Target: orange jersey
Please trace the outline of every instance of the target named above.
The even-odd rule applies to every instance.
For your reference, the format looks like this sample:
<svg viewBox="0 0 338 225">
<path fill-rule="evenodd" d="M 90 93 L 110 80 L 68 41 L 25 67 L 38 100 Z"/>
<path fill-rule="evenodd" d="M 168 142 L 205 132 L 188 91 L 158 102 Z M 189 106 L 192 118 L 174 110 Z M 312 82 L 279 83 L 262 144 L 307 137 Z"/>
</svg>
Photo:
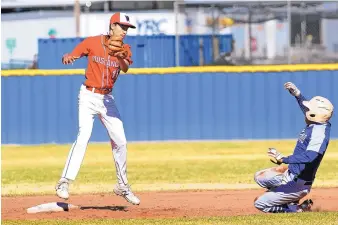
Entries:
<svg viewBox="0 0 338 225">
<path fill-rule="evenodd" d="M 114 85 L 114 84 L 120 73 L 120 67 L 119 62 L 117 58 L 108 54 L 109 50 L 107 47 L 107 43 L 108 37 L 104 35 L 100 35 L 98 36 L 88 37 L 78 44 L 70 54 L 76 58 L 87 56 L 88 62 L 86 72 L 86 80 L 84 84 L 87 86 L 98 88 L 104 88 L 111 89 Z M 131 66 L 132 62 L 131 58 L 132 54 L 129 45 L 123 44 L 128 51 L 128 56 L 126 59 Z"/>
</svg>

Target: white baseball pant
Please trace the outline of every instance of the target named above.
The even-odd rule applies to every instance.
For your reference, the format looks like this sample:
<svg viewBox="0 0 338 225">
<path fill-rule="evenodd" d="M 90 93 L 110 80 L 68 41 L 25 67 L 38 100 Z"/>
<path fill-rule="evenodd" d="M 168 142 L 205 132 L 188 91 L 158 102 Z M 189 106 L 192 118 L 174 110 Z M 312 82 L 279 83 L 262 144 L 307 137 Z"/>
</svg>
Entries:
<svg viewBox="0 0 338 225">
<path fill-rule="evenodd" d="M 101 121 L 106 128 L 108 132 L 111 142 L 115 164 L 118 183 L 121 186 L 126 186 L 128 183 L 126 170 L 127 148 L 127 144 L 123 124 L 113 96 L 111 94 L 103 95 L 95 93 L 86 89 L 86 88 L 83 84 L 80 89 L 78 106 L 79 118 L 79 130 L 77 138 L 70 149 L 68 157 L 62 174 L 62 178 L 66 178 L 70 180 L 74 180 L 78 174 L 83 160 L 92 131 L 94 119 L 94 115 L 98 115 Z"/>
<path fill-rule="evenodd" d="M 309 193 L 311 189 L 311 185 L 306 185 L 306 182 L 300 179 L 294 180 L 295 176 L 287 170 L 283 173 L 278 173 L 274 168 L 270 168 L 258 172 L 255 174 L 254 179 L 258 185 L 269 190 L 255 200 L 254 204 L 257 209 L 264 212 L 279 213 L 285 212 L 288 213 L 297 212 L 298 206 L 291 203 L 301 199 Z"/>
</svg>

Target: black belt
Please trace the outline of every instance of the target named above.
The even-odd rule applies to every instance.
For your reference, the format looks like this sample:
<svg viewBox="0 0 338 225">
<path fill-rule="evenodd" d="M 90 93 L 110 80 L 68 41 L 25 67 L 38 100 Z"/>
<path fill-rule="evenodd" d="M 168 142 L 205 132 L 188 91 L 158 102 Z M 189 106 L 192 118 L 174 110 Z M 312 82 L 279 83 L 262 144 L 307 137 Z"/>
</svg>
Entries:
<svg viewBox="0 0 338 225">
<path fill-rule="evenodd" d="M 300 178 L 296 177 L 292 180 L 296 182 L 299 180 L 305 181 L 304 185 L 312 185 L 313 183 L 313 181 L 306 181 Z M 288 173 L 291 174 L 290 170 L 288 170 Z"/>
<path fill-rule="evenodd" d="M 304 185 L 312 185 L 313 181 L 305 181 Z M 293 179 L 295 182 L 298 182 L 296 181 L 300 178 L 297 178 L 297 177 Z M 301 178 L 300 180 L 302 180 Z"/>
<path fill-rule="evenodd" d="M 104 94 L 108 94 L 113 90 L 110 88 L 95 88 L 90 86 L 86 86 L 86 89 L 90 91 L 93 91 L 94 88 L 94 93 Z"/>
</svg>

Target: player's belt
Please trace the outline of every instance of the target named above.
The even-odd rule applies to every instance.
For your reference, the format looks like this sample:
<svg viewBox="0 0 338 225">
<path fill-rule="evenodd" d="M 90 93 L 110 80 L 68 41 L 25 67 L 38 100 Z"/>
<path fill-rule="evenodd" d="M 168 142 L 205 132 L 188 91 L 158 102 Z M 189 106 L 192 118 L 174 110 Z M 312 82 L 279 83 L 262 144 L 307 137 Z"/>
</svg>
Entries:
<svg viewBox="0 0 338 225">
<path fill-rule="evenodd" d="M 313 181 L 305 181 L 304 185 L 312 185 Z M 301 180 L 304 181 L 302 179 L 298 178 L 294 178 L 294 181 L 297 182 L 297 180 Z"/>
<path fill-rule="evenodd" d="M 298 182 L 296 181 L 301 180 L 305 182 L 304 185 L 312 185 L 313 181 L 306 181 L 302 179 L 297 177 L 294 175 L 295 176 L 293 180 L 293 181 Z M 291 174 L 291 172 L 292 171 L 288 170 L 288 173 Z"/>
<path fill-rule="evenodd" d="M 87 86 L 86 85 L 86 89 L 92 92 L 102 94 L 108 94 L 113 91 L 112 90 L 111 88 L 98 88 Z"/>
</svg>

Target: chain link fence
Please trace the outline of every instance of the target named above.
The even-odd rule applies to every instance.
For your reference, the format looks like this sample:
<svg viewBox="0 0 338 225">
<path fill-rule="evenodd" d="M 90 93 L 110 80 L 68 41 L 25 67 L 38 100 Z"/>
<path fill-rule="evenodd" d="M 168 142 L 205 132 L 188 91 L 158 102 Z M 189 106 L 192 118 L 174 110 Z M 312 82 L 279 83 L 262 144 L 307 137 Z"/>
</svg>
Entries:
<svg viewBox="0 0 338 225">
<path fill-rule="evenodd" d="M 244 65 L 287 64 L 338 63 L 338 1 L 332 2 L 313 1 L 309 2 L 304 1 L 254 2 L 230 2 L 224 1 L 211 3 L 178 2 L 176 13 L 184 14 L 187 17 L 185 22 L 187 27 L 186 34 L 212 34 L 216 36 L 222 34 L 229 34 L 233 35 L 232 52 L 214 52 L 214 59 L 212 64 L 225 65 Z M 215 41 L 215 45 L 220 44 Z"/>
</svg>

